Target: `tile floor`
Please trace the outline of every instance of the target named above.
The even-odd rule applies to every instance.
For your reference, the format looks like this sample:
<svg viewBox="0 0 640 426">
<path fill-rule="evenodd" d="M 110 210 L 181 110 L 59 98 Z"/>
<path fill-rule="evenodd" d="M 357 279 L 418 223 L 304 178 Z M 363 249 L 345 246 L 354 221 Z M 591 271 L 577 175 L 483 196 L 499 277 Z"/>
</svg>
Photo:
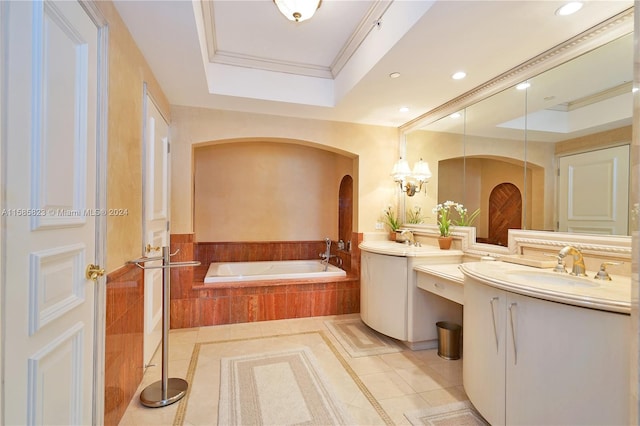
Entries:
<svg viewBox="0 0 640 426">
<path fill-rule="evenodd" d="M 206 343 L 245 340 L 249 342 L 270 336 L 285 335 L 322 330 L 351 369 L 350 374 L 356 376 L 386 415 L 373 422 L 379 424 L 409 425 L 404 412 L 420 408 L 442 405 L 467 399 L 462 386 L 462 360 L 445 360 L 437 356 L 436 350 L 413 351 L 408 349 L 396 353 L 354 358 L 350 357 L 327 328 L 324 322 L 333 319 L 359 318 L 359 314 L 341 315 L 224 325 L 174 330 L 170 332 L 169 377 L 187 377 L 194 354 L 194 348 Z M 195 399 L 197 374 L 194 377 L 186 417 L 177 416 L 180 403 L 154 409 L 142 406 L 139 401 L 139 391 L 161 378 L 161 350 L 154 357 L 155 367 L 148 368 L 141 384 L 119 425 L 167 425 L 176 424 L 193 425 L 216 424 L 216 416 L 211 415 L 213 409 L 217 414 L 217 395 L 209 395 L 210 407 Z M 219 375 L 209 373 L 207 379 L 208 385 L 217 392 L 218 383 L 210 383 L 219 379 Z M 196 373 L 203 374 L 203 369 L 192 369 Z M 370 424 L 367 419 L 361 424 Z M 263 348 L 270 351 L 275 348 Z M 202 409 L 202 416 L 197 412 Z M 257 340 L 254 344 L 261 345 Z"/>
</svg>

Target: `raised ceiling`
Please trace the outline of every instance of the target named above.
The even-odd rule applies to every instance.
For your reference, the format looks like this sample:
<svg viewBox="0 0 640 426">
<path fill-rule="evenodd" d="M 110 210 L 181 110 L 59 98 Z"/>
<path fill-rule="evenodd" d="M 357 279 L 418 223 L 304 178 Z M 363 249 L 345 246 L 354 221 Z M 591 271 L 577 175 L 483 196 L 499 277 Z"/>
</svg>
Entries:
<svg viewBox="0 0 640 426">
<path fill-rule="evenodd" d="M 634 1 L 587 1 L 579 12 L 571 16 L 555 16 L 555 10 L 567 1 L 550 0 L 516 1 L 324 0 L 313 18 L 301 23 L 291 22 L 281 15 L 272 0 L 156 1 L 114 1 L 119 12 L 171 103 L 170 104 L 397 127 L 450 100 L 632 6 Z M 450 76 L 457 70 L 465 70 L 468 78 L 453 81 Z M 388 77 L 393 72 L 401 73 L 397 79 Z M 407 107 L 409 112 L 400 112 L 400 107 Z"/>
</svg>

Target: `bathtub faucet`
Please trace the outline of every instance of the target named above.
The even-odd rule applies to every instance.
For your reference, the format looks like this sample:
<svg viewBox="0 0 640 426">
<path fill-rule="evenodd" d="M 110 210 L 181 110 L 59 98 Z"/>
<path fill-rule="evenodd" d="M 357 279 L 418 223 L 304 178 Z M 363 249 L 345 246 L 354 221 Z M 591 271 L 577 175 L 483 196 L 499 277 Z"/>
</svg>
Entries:
<svg viewBox="0 0 640 426">
<path fill-rule="evenodd" d="M 331 240 L 328 236 L 327 238 L 325 238 L 326 249 L 324 253 L 320 253 L 319 255 L 322 260 L 322 263 L 326 264 L 325 265 L 325 271 L 327 271 L 329 263 L 330 258 L 335 257 L 337 256 L 335 255 L 331 255 L 330 250 L 331 252 Z"/>
</svg>

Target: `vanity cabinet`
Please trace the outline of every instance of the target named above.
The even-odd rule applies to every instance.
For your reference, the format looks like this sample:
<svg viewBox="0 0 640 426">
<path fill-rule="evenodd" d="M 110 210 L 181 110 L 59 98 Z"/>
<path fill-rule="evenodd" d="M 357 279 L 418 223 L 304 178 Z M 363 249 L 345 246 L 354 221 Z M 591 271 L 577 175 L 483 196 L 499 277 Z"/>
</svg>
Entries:
<svg viewBox="0 0 640 426">
<path fill-rule="evenodd" d="M 437 347 L 437 332 L 436 321 L 449 321 L 462 324 L 462 308 L 459 304 L 424 291 L 418 287 L 415 265 L 459 263 L 463 253 L 453 250 L 446 251 L 431 247 L 411 247 L 393 242 L 371 242 L 361 244 L 361 262 L 360 313 L 362 321 L 376 331 L 402 341 L 410 348 L 415 350 L 433 348 Z"/>
<path fill-rule="evenodd" d="M 362 274 L 361 281 L 361 318 L 365 324 L 385 335 L 401 340 L 407 340 L 407 322 L 406 318 L 407 306 L 407 288 L 408 270 L 406 257 L 392 256 L 367 252 L 362 252 L 361 267 Z"/>
<path fill-rule="evenodd" d="M 464 289 L 463 385 L 470 400 L 482 415 L 493 425 L 629 425 L 629 386 L 630 316 L 622 313 L 610 312 L 569 305 L 517 294 L 490 286 L 465 276 Z"/>
</svg>

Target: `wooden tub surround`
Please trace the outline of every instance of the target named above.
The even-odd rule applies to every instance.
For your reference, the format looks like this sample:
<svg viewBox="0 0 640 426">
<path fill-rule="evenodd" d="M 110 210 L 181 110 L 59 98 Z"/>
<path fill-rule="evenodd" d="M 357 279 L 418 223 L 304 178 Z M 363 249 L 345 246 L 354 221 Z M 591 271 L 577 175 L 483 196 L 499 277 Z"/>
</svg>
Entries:
<svg viewBox="0 0 640 426">
<path fill-rule="evenodd" d="M 358 245 L 363 235 L 354 233 L 352 237 L 351 251 L 337 250 L 337 242 L 332 243 L 332 254 L 336 254 L 343 262 L 342 268 L 348 273 L 346 277 L 323 279 L 274 280 L 220 283 L 213 285 L 204 285 L 204 277 L 211 262 L 300 260 L 317 259 L 326 247 L 324 241 L 253 242 L 209 242 L 195 243 L 193 234 L 171 235 L 171 252 L 180 251 L 172 260 L 179 261 L 196 259 L 202 266 L 171 271 L 171 328 L 181 328 L 304 317 L 353 313 L 360 312 L 360 256 Z"/>
</svg>

